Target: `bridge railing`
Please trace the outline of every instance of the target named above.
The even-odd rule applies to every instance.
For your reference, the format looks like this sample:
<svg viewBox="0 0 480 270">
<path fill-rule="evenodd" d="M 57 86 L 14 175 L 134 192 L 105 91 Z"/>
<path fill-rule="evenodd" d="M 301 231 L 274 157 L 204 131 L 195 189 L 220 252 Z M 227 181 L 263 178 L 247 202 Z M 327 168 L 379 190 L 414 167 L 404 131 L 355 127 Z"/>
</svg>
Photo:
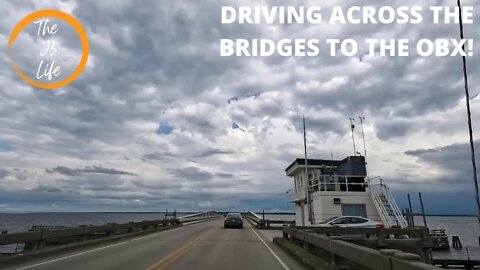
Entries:
<svg viewBox="0 0 480 270">
<path fill-rule="evenodd" d="M 247 211 L 249 212 L 244 213 L 244 216 L 249 220 L 254 223 L 254 225 L 258 227 L 259 226 L 264 226 L 265 224 L 265 220 L 261 217 L 255 213 L 251 211 Z"/>
<path fill-rule="evenodd" d="M 432 247 L 432 242 L 429 229 L 425 227 L 394 228 L 376 228 L 354 227 L 349 227 L 327 226 L 324 227 L 320 226 L 316 227 L 312 226 L 301 227 L 303 226 L 296 226 L 292 228 L 303 230 L 310 233 L 322 234 L 335 236 L 347 235 L 350 236 L 354 235 L 375 236 L 382 244 L 389 236 L 401 236 L 407 239 L 413 238 L 416 239 L 422 239 L 424 242 L 424 246 Z"/>
<path fill-rule="evenodd" d="M 281 229 L 282 226 L 271 226 L 274 225 L 293 225 L 296 223 L 293 221 L 278 220 L 272 219 L 265 219 L 261 216 L 251 211 L 249 211 L 244 214 L 245 218 L 246 217 L 251 221 L 252 221 L 257 228 L 262 229 Z"/>
<path fill-rule="evenodd" d="M 84 225 L 77 227 L 62 229 L 42 229 L 34 231 L 0 234 L 0 245 L 4 245 L 25 243 L 24 250 L 36 249 L 46 246 L 49 241 L 62 242 L 69 242 L 82 241 L 92 239 L 96 239 L 103 236 L 111 236 L 119 234 L 124 234 L 137 231 L 144 231 L 161 227 L 165 228 L 181 225 L 179 219 L 168 219 L 164 220 L 159 220 L 122 223 L 121 224 L 109 223 L 104 225 L 88 226 Z"/>
<path fill-rule="evenodd" d="M 429 241 L 428 230 L 420 229 L 410 229 L 406 231 L 402 229 L 378 228 L 315 228 L 311 231 L 294 227 L 282 227 L 283 239 L 288 239 L 295 243 L 329 261 L 333 264 L 341 263 L 347 261 L 370 269 L 379 270 L 410 269 L 414 270 L 427 269 L 439 269 L 430 264 L 431 259 L 429 251 L 431 246 L 431 241 Z M 355 238 L 355 237 L 348 239 L 340 237 L 344 234 L 349 235 L 371 235 L 380 238 L 379 246 L 375 244 L 376 239 Z M 411 238 L 405 239 L 385 239 L 391 234 L 406 235 L 411 235 Z M 330 237 L 317 233 L 331 234 Z M 274 243 L 279 241 L 274 239 Z"/>
<path fill-rule="evenodd" d="M 196 213 L 190 215 L 184 216 L 178 218 L 181 223 L 191 222 L 209 219 L 217 218 L 221 216 L 218 212 L 214 211 L 210 211 L 206 212 Z"/>
</svg>

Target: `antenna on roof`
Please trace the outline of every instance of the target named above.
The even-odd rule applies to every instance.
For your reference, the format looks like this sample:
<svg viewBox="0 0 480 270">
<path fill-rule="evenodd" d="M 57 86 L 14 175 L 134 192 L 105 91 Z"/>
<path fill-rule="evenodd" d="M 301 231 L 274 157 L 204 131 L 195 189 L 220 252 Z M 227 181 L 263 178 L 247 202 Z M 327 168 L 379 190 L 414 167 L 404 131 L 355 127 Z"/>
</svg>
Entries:
<svg viewBox="0 0 480 270">
<path fill-rule="evenodd" d="M 307 152 L 306 133 L 306 123 L 304 115 L 303 118 L 303 128 L 304 144 L 305 164 L 306 193 L 305 192 L 306 198 L 305 203 L 307 207 L 308 215 L 308 220 L 311 221 L 312 214 L 310 202 L 310 196 L 309 191 L 310 181 L 308 171 L 308 161 Z M 305 226 L 304 221 L 302 221 L 302 226 Z"/>
<path fill-rule="evenodd" d="M 364 132 L 363 124 L 365 120 L 365 117 L 361 116 L 359 116 L 359 117 L 361 124 L 361 128 L 363 143 L 364 151 L 364 155 L 367 172 L 367 176 L 368 175 L 368 171 L 367 164 L 368 164 L 367 159 L 367 154 L 366 143 L 365 139 Z"/>
<path fill-rule="evenodd" d="M 329 169 L 329 174 L 332 174 L 331 171 L 332 173 L 332 169 L 334 164 L 334 155 L 332 150 L 331 153 L 331 165 Z"/>
<path fill-rule="evenodd" d="M 358 155 L 357 154 L 355 142 L 354 132 L 355 126 L 355 119 L 351 117 L 349 117 L 351 126 L 352 139 L 353 143 L 353 148 L 354 156 Z"/>
</svg>

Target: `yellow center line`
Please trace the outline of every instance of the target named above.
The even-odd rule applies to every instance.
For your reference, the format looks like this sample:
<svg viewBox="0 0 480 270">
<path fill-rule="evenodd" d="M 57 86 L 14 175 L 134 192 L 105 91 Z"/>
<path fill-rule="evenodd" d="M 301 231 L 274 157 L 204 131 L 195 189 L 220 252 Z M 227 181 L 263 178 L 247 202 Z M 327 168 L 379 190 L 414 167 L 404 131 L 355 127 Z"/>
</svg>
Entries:
<svg viewBox="0 0 480 270">
<path fill-rule="evenodd" d="M 183 246 L 173 252 L 166 257 L 165 257 L 148 268 L 146 269 L 149 270 L 162 270 L 164 269 L 173 262 L 187 253 L 197 245 L 200 241 L 204 240 L 218 228 L 212 228 L 195 239 L 189 242 Z"/>
</svg>

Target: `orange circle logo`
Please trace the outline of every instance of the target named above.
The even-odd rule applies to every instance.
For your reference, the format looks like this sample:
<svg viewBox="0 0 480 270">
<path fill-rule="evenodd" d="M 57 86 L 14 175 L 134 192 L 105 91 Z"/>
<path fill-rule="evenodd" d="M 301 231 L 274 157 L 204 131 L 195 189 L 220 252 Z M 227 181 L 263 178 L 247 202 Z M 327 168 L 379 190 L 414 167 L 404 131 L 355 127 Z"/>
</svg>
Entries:
<svg viewBox="0 0 480 270">
<path fill-rule="evenodd" d="M 82 72 L 88 60 L 89 46 L 86 33 L 82 26 L 75 18 L 68 14 L 57 10 L 41 10 L 32 13 L 23 18 L 14 28 L 10 36 L 8 47 L 11 49 L 14 42 L 21 31 L 27 26 L 37 20 L 42 18 L 51 17 L 63 20 L 73 27 L 80 39 L 82 50 L 82 55 L 78 65 L 71 75 L 64 79 L 64 80 L 52 83 L 44 83 L 36 81 L 30 78 L 23 72 L 21 70 L 10 55 L 10 60 L 15 70 L 24 81 L 35 87 L 46 89 L 53 89 L 63 87 L 75 80 Z"/>
</svg>

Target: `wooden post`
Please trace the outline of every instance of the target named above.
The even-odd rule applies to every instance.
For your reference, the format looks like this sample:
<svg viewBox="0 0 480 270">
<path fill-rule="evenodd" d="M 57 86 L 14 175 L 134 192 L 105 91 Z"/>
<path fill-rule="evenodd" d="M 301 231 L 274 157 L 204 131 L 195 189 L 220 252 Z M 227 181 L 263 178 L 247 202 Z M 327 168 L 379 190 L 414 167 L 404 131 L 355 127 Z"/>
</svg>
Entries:
<svg viewBox="0 0 480 270">
<path fill-rule="evenodd" d="M 461 249 L 463 248 L 459 238 L 459 236 L 452 236 L 452 245 L 454 248 L 455 249 Z"/>
<path fill-rule="evenodd" d="M 410 212 L 409 208 L 404 209 L 406 210 L 406 213 L 408 224 L 410 227 L 414 227 L 413 215 L 411 211 Z"/>
<path fill-rule="evenodd" d="M 402 208 L 401 211 L 402 216 L 407 220 L 407 224 L 410 228 L 410 222 L 408 218 L 408 209 L 406 209 Z"/>
<path fill-rule="evenodd" d="M 410 211 L 409 215 L 410 213 L 410 217 L 411 221 L 413 227 L 415 227 L 414 215 L 412 211 Z"/>
</svg>

